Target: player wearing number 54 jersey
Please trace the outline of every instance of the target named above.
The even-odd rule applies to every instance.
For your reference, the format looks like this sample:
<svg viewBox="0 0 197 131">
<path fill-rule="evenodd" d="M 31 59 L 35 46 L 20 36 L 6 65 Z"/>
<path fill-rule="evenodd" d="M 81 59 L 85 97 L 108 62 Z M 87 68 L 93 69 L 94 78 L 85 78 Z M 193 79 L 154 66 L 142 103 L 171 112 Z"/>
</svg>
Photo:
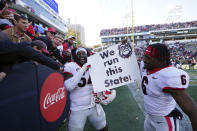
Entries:
<svg viewBox="0 0 197 131">
<path fill-rule="evenodd" d="M 68 126 L 69 131 L 83 131 L 87 118 L 93 126 L 99 131 L 107 131 L 106 120 L 105 112 L 100 104 L 96 104 L 94 98 L 93 91 L 93 87 L 90 79 L 89 70 L 88 72 L 89 65 L 85 62 L 87 62 L 87 53 L 88 53 L 85 48 L 81 48 L 75 49 L 73 50 L 73 54 L 72 54 L 74 62 L 72 62 L 65 64 L 64 68 L 65 78 L 66 79 L 64 84 L 68 91 L 70 91 L 71 108 L 70 109 L 71 111 L 69 119 Z"/>
<path fill-rule="evenodd" d="M 189 117 L 192 123 L 193 130 L 197 131 L 197 106 L 190 96 L 186 94 L 185 90 L 188 86 L 189 82 L 189 78 L 188 74 L 184 71 L 180 69 L 170 66 L 170 54 L 168 48 L 163 44 L 153 44 L 148 46 L 144 54 L 144 58 L 142 63 L 140 67 L 142 76 L 142 88 L 144 95 L 144 100 L 145 110 L 147 114 L 144 124 L 144 131 L 179 131 L 179 119 L 182 119 L 182 115 L 180 111 L 175 107 L 177 102 L 181 108 Z"/>
</svg>

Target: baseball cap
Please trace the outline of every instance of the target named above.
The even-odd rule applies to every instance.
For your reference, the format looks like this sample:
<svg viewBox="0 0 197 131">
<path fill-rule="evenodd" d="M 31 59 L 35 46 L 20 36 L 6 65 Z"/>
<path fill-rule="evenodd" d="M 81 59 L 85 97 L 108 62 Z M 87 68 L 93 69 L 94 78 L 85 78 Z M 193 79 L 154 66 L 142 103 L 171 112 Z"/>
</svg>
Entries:
<svg viewBox="0 0 197 131">
<path fill-rule="evenodd" d="M 49 27 L 48 30 L 48 32 L 52 32 L 56 33 L 56 29 L 52 27 Z"/>
<path fill-rule="evenodd" d="M 54 38 L 56 38 L 56 37 L 61 39 L 64 40 L 63 36 L 58 34 L 56 34 Z"/>
<path fill-rule="evenodd" d="M 11 14 L 18 15 L 20 15 L 16 12 L 17 11 L 11 8 L 8 9 L 8 10 Z"/>
<path fill-rule="evenodd" d="M 72 35 L 71 35 L 67 38 L 69 39 L 74 38 L 74 39 L 76 38 Z"/>
<path fill-rule="evenodd" d="M 7 10 L 14 14 L 15 12 L 16 14 L 16 10 L 15 10 L 11 8 L 10 8 Z"/>
<path fill-rule="evenodd" d="M 40 40 L 36 40 L 32 42 L 32 47 L 35 46 L 36 46 L 41 49 L 44 53 L 49 54 L 49 52 L 48 52 L 46 44 L 42 41 Z"/>
</svg>

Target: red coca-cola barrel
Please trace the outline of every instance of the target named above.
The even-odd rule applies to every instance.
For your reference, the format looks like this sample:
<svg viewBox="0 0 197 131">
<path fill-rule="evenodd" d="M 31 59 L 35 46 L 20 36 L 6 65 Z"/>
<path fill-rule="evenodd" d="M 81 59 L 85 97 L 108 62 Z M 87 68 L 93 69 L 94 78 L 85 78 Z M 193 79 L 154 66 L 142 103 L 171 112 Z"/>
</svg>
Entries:
<svg viewBox="0 0 197 131">
<path fill-rule="evenodd" d="M 54 70 L 46 66 L 42 65 L 37 65 L 31 62 L 24 62 L 26 63 L 18 64 L 14 65 L 11 70 L 7 77 L 0 82 L 0 130 L 11 131 L 15 130 L 15 131 L 19 130 L 36 131 L 53 131 L 66 119 L 70 106 L 69 95 L 67 91 L 64 87 L 64 80 L 62 75 Z"/>
</svg>

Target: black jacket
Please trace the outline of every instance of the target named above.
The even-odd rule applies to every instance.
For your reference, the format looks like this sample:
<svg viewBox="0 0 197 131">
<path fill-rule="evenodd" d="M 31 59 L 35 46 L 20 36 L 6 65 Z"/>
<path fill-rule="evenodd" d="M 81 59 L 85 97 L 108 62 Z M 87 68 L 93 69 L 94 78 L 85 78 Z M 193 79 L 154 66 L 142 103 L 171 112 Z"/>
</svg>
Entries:
<svg viewBox="0 0 197 131">
<path fill-rule="evenodd" d="M 2 40 L 4 41 L 0 41 L 0 71 L 4 70 L 4 67 L 7 67 L 16 63 L 24 62 L 25 61 L 29 60 L 33 60 L 38 62 L 42 64 L 50 67 L 56 70 L 59 70 L 60 66 L 59 64 L 50 58 L 35 50 L 31 47 L 29 43 L 26 42 L 22 43 L 14 43 L 10 41 L 8 41 Z"/>
</svg>

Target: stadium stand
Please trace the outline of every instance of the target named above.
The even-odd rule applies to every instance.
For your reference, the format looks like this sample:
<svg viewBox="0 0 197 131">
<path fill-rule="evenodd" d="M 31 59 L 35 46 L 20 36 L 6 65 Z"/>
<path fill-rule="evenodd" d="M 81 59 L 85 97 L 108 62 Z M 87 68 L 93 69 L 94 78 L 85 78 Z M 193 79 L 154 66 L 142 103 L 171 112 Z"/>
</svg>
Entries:
<svg viewBox="0 0 197 131">
<path fill-rule="evenodd" d="M 19 14 L 24 14 L 30 17 L 34 18 L 35 22 L 35 25 L 36 23 L 38 27 L 39 25 L 39 29 L 42 28 L 41 30 L 45 29 L 45 30 L 49 27 L 55 27 L 58 33 L 63 34 L 65 35 L 67 32 L 67 25 L 65 21 L 59 16 L 59 14 L 52 9 L 43 1 L 35 0 L 36 1 L 28 0 L 20 0 L 16 2 L 17 3 L 10 6 L 10 7 L 15 9 Z"/>
<path fill-rule="evenodd" d="M 197 27 L 197 21 L 192 21 L 188 22 L 182 22 L 178 23 L 164 24 L 153 24 L 149 25 L 137 26 L 134 27 L 134 32 L 137 33 L 143 33 L 152 31 L 165 30 L 170 30 L 175 29 L 186 28 Z M 105 29 L 101 30 L 100 35 L 101 36 L 118 35 L 123 34 L 127 34 L 127 27 L 123 27 L 125 28 L 121 28 Z M 128 31 L 129 34 L 132 33 L 132 28 L 130 27 L 129 26 Z"/>
<path fill-rule="evenodd" d="M 135 52 L 138 58 L 138 61 L 141 61 L 143 56 L 143 51 L 149 44 L 158 43 L 162 43 L 166 44 L 169 48 L 171 53 L 171 61 L 174 66 L 178 66 L 179 65 L 185 69 L 190 69 L 191 67 L 191 60 L 193 57 L 196 61 L 197 55 L 197 21 L 190 21 L 186 22 L 183 22 L 167 24 L 155 24 L 139 26 L 135 26 L 134 29 L 135 48 Z M 100 35 L 102 43 L 102 45 L 111 45 L 120 43 L 127 36 L 132 43 L 132 27 L 128 27 L 128 35 L 127 32 L 127 27 L 123 27 L 125 28 L 121 28 L 105 29 L 101 30 Z"/>
<path fill-rule="evenodd" d="M 135 26 L 134 29 L 134 35 L 135 43 L 136 45 L 150 43 L 150 44 L 160 42 L 172 43 L 175 41 L 187 41 L 196 40 L 197 38 L 197 21 L 190 21 L 188 22 L 183 22 L 167 24 L 156 24 L 140 26 Z M 101 30 L 100 35 L 102 44 L 105 45 L 118 44 L 123 39 L 126 37 L 128 37 L 132 42 L 132 27 L 128 27 L 128 34 L 127 31 L 127 27 L 123 27 L 125 28 L 121 28 L 105 29 Z"/>
</svg>

